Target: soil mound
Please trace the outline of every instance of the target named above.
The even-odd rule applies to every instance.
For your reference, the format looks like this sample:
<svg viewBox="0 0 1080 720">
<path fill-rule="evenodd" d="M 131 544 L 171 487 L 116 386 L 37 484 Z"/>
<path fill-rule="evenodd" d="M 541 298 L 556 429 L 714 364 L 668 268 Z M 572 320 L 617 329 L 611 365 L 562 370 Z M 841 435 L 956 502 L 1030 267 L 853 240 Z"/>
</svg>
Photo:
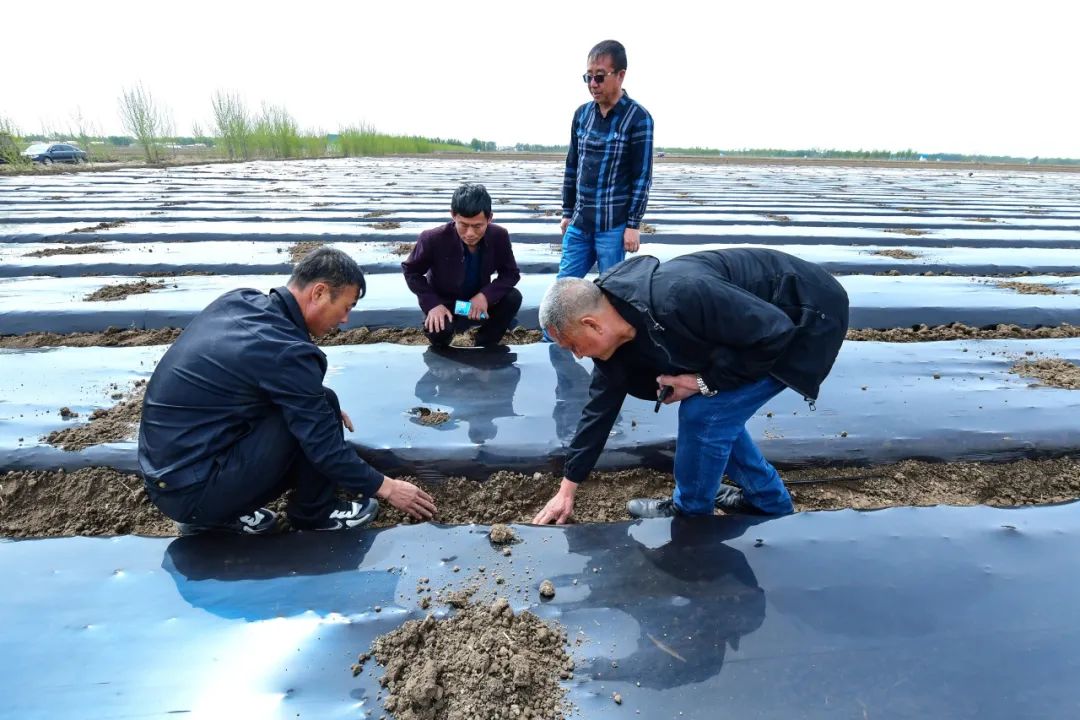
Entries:
<svg viewBox="0 0 1080 720">
<path fill-rule="evenodd" d="M 72 255 L 93 254 L 108 253 L 113 252 L 115 250 L 106 248 L 100 245 L 90 244 L 84 245 L 69 245 L 58 248 L 48 248 L 24 254 L 24 257 L 35 258 L 40 258 L 61 255 Z"/>
<path fill-rule="evenodd" d="M 116 301 L 121 300 L 131 295 L 148 293 L 166 287 L 164 281 L 153 283 L 143 280 L 131 283 L 124 283 L 105 286 L 85 296 L 83 301 Z"/>
<path fill-rule="evenodd" d="M 131 439 L 135 433 L 141 417 L 142 402 L 145 389 L 145 380 L 140 380 L 133 391 L 117 405 L 108 409 L 97 409 L 90 415 L 90 421 L 86 424 L 54 431 L 42 439 L 47 443 L 67 451 L 78 451 L 94 445 Z"/>
<path fill-rule="evenodd" d="M 107 468 L 83 468 L 75 471 L 23 471 L 0 474 L 0 536 L 15 537 L 89 536 L 130 534 L 169 536 L 176 534 L 176 525 L 148 501 L 140 477 Z"/>
<path fill-rule="evenodd" d="M 912 260 L 921 257 L 921 255 L 904 249 L 884 249 L 873 251 L 869 254 L 888 257 L 895 259 Z"/>
<path fill-rule="evenodd" d="M 558 680 L 571 677 L 574 665 L 565 648 L 568 640 L 564 627 L 546 623 L 528 610 L 515 614 L 506 598 L 498 598 L 489 606 L 474 604 L 465 606 L 446 619 L 438 619 L 430 615 L 421 620 L 413 620 L 373 641 L 371 654 L 385 669 L 380 682 L 388 691 L 383 707 L 398 720 L 442 720 L 452 718 L 565 718 L 564 690 Z"/>
<path fill-rule="evenodd" d="M 1022 360 L 1015 364 L 1009 371 L 1025 377 L 1030 377 L 1039 380 L 1041 384 L 1053 387 L 1067 389 L 1080 389 L 1080 366 L 1060 358 L 1041 358 L 1034 360 Z"/>
<path fill-rule="evenodd" d="M 312 251 L 326 244 L 321 241 L 301 241 L 289 247 L 288 251 L 290 255 L 290 259 L 292 263 L 296 264 Z"/>
</svg>

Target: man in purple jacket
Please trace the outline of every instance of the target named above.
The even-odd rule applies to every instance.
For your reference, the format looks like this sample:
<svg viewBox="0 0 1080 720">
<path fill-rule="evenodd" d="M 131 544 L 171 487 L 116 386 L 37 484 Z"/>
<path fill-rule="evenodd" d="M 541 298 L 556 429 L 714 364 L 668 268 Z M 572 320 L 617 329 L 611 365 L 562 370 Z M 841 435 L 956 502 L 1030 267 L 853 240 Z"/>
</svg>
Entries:
<svg viewBox="0 0 1080 720">
<path fill-rule="evenodd" d="M 499 345 L 503 336 L 513 321 L 522 301 L 521 293 L 515 288 L 520 276 L 507 230 L 492 223 L 491 199 L 484 185 L 468 183 L 456 189 L 451 202 L 451 222 L 421 233 L 410 255 L 401 265 L 409 289 L 418 296 L 420 306 L 425 315 L 424 332 L 434 346 L 448 346 L 455 333 L 475 324 L 480 325 L 476 338 L 476 345 L 486 347 Z M 458 300 L 472 303 L 467 317 L 452 314 Z"/>
</svg>

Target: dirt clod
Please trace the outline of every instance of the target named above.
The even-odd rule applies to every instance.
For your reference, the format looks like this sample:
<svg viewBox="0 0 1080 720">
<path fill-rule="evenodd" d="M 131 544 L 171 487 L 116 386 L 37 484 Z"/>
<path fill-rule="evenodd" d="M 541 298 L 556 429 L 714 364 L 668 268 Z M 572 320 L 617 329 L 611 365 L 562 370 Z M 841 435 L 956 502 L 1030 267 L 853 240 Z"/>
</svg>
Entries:
<svg viewBox="0 0 1080 720">
<path fill-rule="evenodd" d="M 418 406 L 410 409 L 409 413 L 415 416 L 418 420 L 420 424 L 432 426 L 440 425 L 450 420 L 450 414 L 444 411 L 433 410 L 423 406 Z"/>
<path fill-rule="evenodd" d="M 489 532 L 489 538 L 492 543 L 500 545 L 515 543 L 520 541 L 514 530 L 504 523 L 496 523 L 491 528 Z"/>
<path fill-rule="evenodd" d="M 555 597 L 555 585 L 549 580 L 543 580 L 539 587 L 539 593 L 541 597 L 549 599 Z"/>
<path fill-rule="evenodd" d="M 441 620 L 430 615 L 421 620 L 413 620 L 374 640 L 370 653 L 384 669 L 380 684 L 387 689 L 383 707 L 398 720 L 442 720 L 452 718 L 565 718 L 564 690 L 559 683 L 560 674 L 574 665 L 566 651 L 566 630 L 554 623 L 549 624 L 527 611 L 515 614 L 505 597 L 490 605 L 470 604 Z"/>
<path fill-rule="evenodd" d="M 407 242 L 399 242 L 391 245 L 390 250 L 391 254 L 399 256 L 406 256 L 410 255 L 414 247 L 415 243 Z"/>
<path fill-rule="evenodd" d="M 1036 295 L 1050 295 L 1065 294 L 1053 286 L 1039 283 L 1010 281 L 997 281 L 992 284 L 998 288 L 1012 290 L 1021 294 Z"/>
<path fill-rule="evenodd" d="M 376 223 L 369 224 L 366 226 L 380 230 L 389 230 L 401 228 L 401 223 L 396 221 L 383 221 Z"/>
<path fill-rule="evenodd" d="M 884 232 L 888 233 L 901 234 L 911 236 L 921 236 L 929 234 L 930 231 L 903 227 L 905 228 L 885 228 Z"/>
</svg>

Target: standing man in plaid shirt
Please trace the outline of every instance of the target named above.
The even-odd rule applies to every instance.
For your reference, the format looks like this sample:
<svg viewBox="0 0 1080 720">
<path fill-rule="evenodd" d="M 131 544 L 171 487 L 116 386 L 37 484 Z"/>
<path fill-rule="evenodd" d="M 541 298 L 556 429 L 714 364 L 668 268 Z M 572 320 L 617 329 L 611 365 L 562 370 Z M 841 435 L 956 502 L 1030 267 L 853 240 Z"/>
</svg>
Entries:
<svg viewBox="0 0 1080 720">
<path fill-rule="evenodd" d="M 606 40 L 593 47 L 588 56 L 587 72 L 583 77 L 594 100 L 579 107 L 574 115 L 562 193 L 562 254 L 558 277 L 583 277 L 597 262 L 600 274 L 625 259 L 625 253 L 639 250 L 639 227 L 646 208 L 652 175 L 653 120 L 645 109 L 622 90 L 627 64 L 625 48 L 618 41 Z"/>
</svg>

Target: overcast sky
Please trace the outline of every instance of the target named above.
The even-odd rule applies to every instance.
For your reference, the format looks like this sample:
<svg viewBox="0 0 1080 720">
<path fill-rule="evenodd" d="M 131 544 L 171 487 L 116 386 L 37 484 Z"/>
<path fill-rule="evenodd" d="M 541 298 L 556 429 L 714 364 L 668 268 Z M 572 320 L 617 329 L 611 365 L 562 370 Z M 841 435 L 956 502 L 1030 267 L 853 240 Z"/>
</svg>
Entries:
<svg viewBox="0 0 1080 720">
<path fill-rule="evenodd" d="M 517 143 L 566 144 L 572 110 L 590 98 L 582 80 L 588 49 L 600 39 L 617 38 L 627 47 L 629 67 L 624 88 L 653 114 L 658 146 L 873 149 L 1080 157 L 1078 4 L 1075 0 L 1011 2 L 952 0 L 776 2 L 566 2 L 550 0 L 486 2 L 324 1 L 239 3 L 226 0 L 174 3 L 79 0 L 49 3 L 30 14 L 8 8 L 3 15 L 11 25 L 0 46 L 0 114 L 26 133 L 74 129 L 79 112 L 100 134 L 123 134 L 116 106 L 121 90 L 141 81 L 172 113 L 176 134 L 191 134 L 193 123 L 211 124 L 210 96 L 216 89 L 237 90 L 254 109 L 266 102 L 285 106 L 303 128 L 331 131 L 362 121 L 387 132 Z"/>
</svg>

